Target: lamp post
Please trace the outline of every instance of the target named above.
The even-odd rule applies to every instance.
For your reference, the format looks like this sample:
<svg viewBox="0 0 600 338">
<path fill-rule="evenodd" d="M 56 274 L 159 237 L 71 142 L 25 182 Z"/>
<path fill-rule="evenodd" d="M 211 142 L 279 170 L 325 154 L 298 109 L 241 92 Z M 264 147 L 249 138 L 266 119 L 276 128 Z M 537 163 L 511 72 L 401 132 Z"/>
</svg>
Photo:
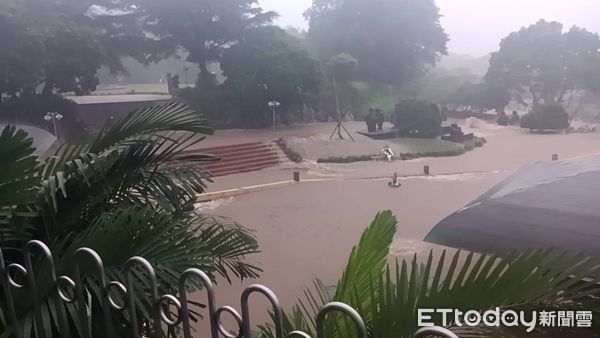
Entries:
<svg viewBox="0 0 600 338">
<path fill-rule="evenodd" d="M 273 124 L 273 129 L 275 129 L 276 119 L 276 108 L 280 106 L 281 104 L 280 102 L 273 100 L 268 102 L 268 106 L 272 108 L 272 115 L 273 121 L 272 126 Z"/>
<path fill-rule="evenodd" d="M 189 69 L 186 65 L 185 67 L 184 65 L 183 70 L 185 78 L 185 85 L 187 89 L 188 87 L 188 73 Z"/>
<path fill-rule="evenodd" d="M 48 122 L 52 121 L 54 133 L 55 136 L 59 142 L 60 144 L 57 128 L 56 121 L 60 121 L 64 116 L 61 114 L 57 112 L 47 112 L 45 116 L 44 115 L 44 120 Z"/>
</svg>

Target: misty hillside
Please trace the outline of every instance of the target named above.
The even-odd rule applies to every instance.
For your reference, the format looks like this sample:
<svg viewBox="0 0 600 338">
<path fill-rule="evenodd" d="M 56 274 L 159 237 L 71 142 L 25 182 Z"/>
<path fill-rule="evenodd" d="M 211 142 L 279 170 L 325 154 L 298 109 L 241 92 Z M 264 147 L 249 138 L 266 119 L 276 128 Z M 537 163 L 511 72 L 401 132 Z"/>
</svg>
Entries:
<svg viewBox="0 0 600 338">
<path fill-rule="evenodd" d="M 179 74 L 181 84 L 185 84 L 185 77 L 184 66 L 189 69 L 187 74 L 189 83 L 192 84 L 196 79 L 199 71 L 197 66 L 188 62 L 182 57 L 177 58 L 172 57 L 157 63 L 152 63 L 148 65 L 144 65 L 131 58 L 124 59 L 124 64 L 129 73 L 128 75 L 111 75 L 105 66 L 98 72 L 98 76 L 102 85 L 120 84 L 144 84 L 159 83 L 161 79 L 168 73 Z M 451 54 L 441 58 L 436 68 L 448 70 L 464 69 L 468 69 L 475 75 L 479 77 L 484 76 L 487 71 L 489 64 L 490 55 L 476 57 L 449 53 Z M 216 67 L 211 67 L 213 71 L 218 72 Z"/>
<path fill-rule="evenodd" d="M 439 68 L 452 69 L 461 68 L 465 68 L 470 69 L 472 73 L 481 77 L 485 75 L 487 71 L 489 66 L 490 54 L 480 57 L 475 57 L 467 55 L 460 55 L 451 53 L 447 56 L 443 56 L 440 60 L 437 66 Z"/>
</svg>

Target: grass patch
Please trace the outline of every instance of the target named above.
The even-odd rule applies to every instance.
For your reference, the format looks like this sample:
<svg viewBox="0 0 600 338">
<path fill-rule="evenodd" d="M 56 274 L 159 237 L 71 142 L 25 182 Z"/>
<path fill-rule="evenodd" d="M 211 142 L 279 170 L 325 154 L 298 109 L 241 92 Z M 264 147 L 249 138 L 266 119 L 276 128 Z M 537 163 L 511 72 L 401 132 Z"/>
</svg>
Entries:
<svg viewBox="0 0 600 338">
<path fill-rule="evenodd" d="M 452 142 L 439 139 L 413 138 L 398 138 L 389 140 L 390 144 L 395 151 L 399 153 L 432 153 L 455 152 L 464 147 L 459 143 Z"/>
<path fill-rule="evenodd" d="M 376 159 L 377 155 L 361 155 L 357 156 L 337 157 L 335 157 L 321 158 L 317 160 L 317 163 L 350 163 L 359 162 L 372 161 Z"/>
<path fill-rule="evenodd" d="M 445 157 L 458 156 L 483 146 L 487 141 L 483 138 L 476 137 L 475 139 L 459 143 L 455 143 L 446 141 L 438 140 L 406 139 L 397 139 L 400 140 L 404 140 L 403 145 L 411 144 L 423 150 L 427 150 L 436 145 L 438 146 L 437 150 L 410 152 L 403 152 L 396 156 L 395 160 L 409 160 L 428 157 Z M 334 163 L 338 164 L 382 160 L 382 156 L 378 155 L 357 155 L 359 156 L 336 157 L 320 158 L 316 163 Z M 400 141 L 394 140 L 392 141 L 396 143 Z"/>
<path fill-rule="evenodd" d="M 470 151 L 476 149 L 474 148 L 479 148 L 484 146 L 487 142 L 488 141 L 484 138 L 475 137 L 473 140 L 467 141 L 461 143 L 465 149 L 465 151 Z"/>
<path fill-rule="evenodd" d="M 301 163 L 303 160 L 302 156 L 294 150 L 289 147 L 283 138 L 279 138 L 276 142 L 276 143 L 281 149 L 290 161 L 297 163 Z"/>
</svg>

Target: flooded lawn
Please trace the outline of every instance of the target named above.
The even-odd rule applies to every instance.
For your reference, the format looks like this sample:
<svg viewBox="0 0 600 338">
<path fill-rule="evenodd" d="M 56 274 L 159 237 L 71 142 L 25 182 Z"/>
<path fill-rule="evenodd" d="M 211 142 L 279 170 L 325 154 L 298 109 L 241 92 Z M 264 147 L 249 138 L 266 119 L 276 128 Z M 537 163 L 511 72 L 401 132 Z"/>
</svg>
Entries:
<svg viewBox="0 0 600 338">
<path fill-rule="evenodd" d="M 322 278 L 326 284 L 334 284 L 340 276 L 351 249 L 364 229 L 380 210 L 390 210 L 398 217 L 399 229 L 392 247 L 392 256 L 399 259 L 411 258 L 416 254 L 424 260 L 431 249 L 438 255 L 443 248 L 422 242 L 423 238 L 435 224 L 448 215 L 470 202 L 505 177 L 508 173 L 526 163 L 539 160 L 550 160 L 551 154 L 558 153 L 563 158 L 594 155 L 599 152 L 600 134 L 532 135 L 518 128 L 483 128 L 468 129 L 478 135 L 485 136 L 488 142 L 484 147 L 457 157 L 427 158 L 408 161 L 318 165 L 308 160 L 295 170 L 302 170 L 303 178 L 318 178 L 325 179 L 236 197 L 223 201 L 213 202 L 204 212 L 229 217 L 255 231 L 262 252 L 250 259 L 264 270 L 260 279 L 233 285 L 220 284 L 217 291 L 219 304 L 230 304 L 238 307 L 240 293 L 244 286 L 258 282 L 266 284 L 276 292 L 285 308 L 292 306 L 315 277 Z M 249 174 L 235 175 L 217 179 L 217 187 L 227 180 L 239 182 L 264 182 L 291 174 L 288 167 Z M 294 131 L 297 145 L 319 139 L 326 145 L 329 127 L 320 125 L 315 131 L 308 128 L 304 132 Z M 429 140 L 404 140 L 399 144 L 410 149 L 426 149 L 430 147 L 448 146 L 445 141 Z M 379 141 L 362 140 L 356 142 L 336 140 L 332 142 L 346 148 L 375 148 Z M 402 188 L 390 190 L 386 180 L 394 171 L 405 178 L 401 178 Z M 422 176 L 424 164 L 431 166 L 433 176 Z M 252 315 L 259 322 L 268 318 L 266 312 Z M 311 151 L 312 147 L 305 147 L 303 151 Z M 325 151 L 314 147 L 319 152 Z"/>
</svg>

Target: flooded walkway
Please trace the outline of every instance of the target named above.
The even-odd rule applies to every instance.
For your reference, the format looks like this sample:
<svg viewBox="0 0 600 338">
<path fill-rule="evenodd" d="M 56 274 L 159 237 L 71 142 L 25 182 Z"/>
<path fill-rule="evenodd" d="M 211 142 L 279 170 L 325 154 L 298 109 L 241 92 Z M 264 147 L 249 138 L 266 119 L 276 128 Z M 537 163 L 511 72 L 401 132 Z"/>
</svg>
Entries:
<svg viewBox="0 0 600 338">
<path fill-rule="evenodd" d="M 411 161 L 383 162 L 367 162 L 323 165 L 308 161 L 300 165 L 292 164 L 255 173 L 227 176 L 217 180 L 210 190 L 273 182 L 291 179 L 292 170 L 301 170 L 303 179 L 310 180 L 303 183 L 212 202 L 203 206 L 204 212 L 228 217 L 255 231 L 262 252 L 249 259 L 265 270 L 259 279 L 232 285 L 220 284 L 217 291 L 219 303 L 239 306 L 239 295 L 244 286 L 255 283 L 264 283 L 275 291 L 286 309 L 293 305 L 314 278 L 320 278 L 329 284 L 334 284 L 340 276 L 351 249 L 377 212 L 390 209 L 398 217 L 399 229 L 392 247 L 392 257 L 400 259 L 411 258 L 416 254 L 424 259 L 430 249 L 438 253 L 444 248 L 422 242 L 423 238 L 436 223 L 468 203 L 504 178 L 508 173 L 529 162 L 551 159 L 552 154 L 559 154 L 560 158 L 597 155 L 600 150 L 600 134 L 534 135 L 517 128 L 491 128 L 471 130 L 484 137 L 489 141 L 484 147 L 456 157 L 426 158 Z M 300 126 L 294 131 L 295 137 L 318 135 L 329 129 L 329 125 L 320 125 L 315 132 Z M 394 171 L 401 175 L 402 188 L 390 189 L 386 183 Z M 424 164 L 431 167 L 432 176 L 422 176 Z M 265 313 L 253 315 L 258 322 L 267 318 Z"/>
</svg>

